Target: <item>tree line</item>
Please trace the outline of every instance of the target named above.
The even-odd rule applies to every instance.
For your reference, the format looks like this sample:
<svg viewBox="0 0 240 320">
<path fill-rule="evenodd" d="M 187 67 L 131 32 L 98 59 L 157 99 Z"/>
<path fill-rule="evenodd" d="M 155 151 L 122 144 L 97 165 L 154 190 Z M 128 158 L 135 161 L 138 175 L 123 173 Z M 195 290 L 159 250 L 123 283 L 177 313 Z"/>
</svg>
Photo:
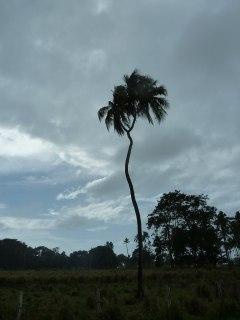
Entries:
<svg viewBox="0 0 240 320">
<path fill-rule="evenodd" d="M 64 251 L 60 252 L 58 247 L 51 249 L 44 246 L 40 246 L 33 248 L 20 241 L 13 239 L 4 239 L 0 241 L 0 269 L 10 270 L 21 269 L 64 269 L 68 268 L 87 269 L 99 269 L 116 268 L 118 265 L 118 256 L 114 253 L 112 242 L 108 242 L 104 245 L 95 247 L 88 251 L 84 250 L 75 251 L 67 255 Z"/>
<path fill-rule="evenodd" d="M 16 239 L 4 239 L 0 241 L 0 270 L 15 270 L 36 269 L 36 270 L 45 269 L 110 269 L 130 267 L 134 267 L 137 265 L 138 255 L 138 250 L 136 249 L 132 252 L 131 256 L 122 254 L 117 255 L 114 251 L 114 247 L 112 242 L 107 241 L 106 244 L 94 247 L 89 250 L 80 250 L 74 251 L 67 255 L 64 251 L 60 252 L 59 248 L 57 247 L 51 249 L 45 246 L 39 246 L 34 248 Z M 153 265 L 154 257 L 151 253 L 148 239 L 148 247 L 145 246 L 145 240 L 144 241 L 144 260 L 146 265 Z M 144 232 L 144 239 L 148 236 L 147 232 Z"/>
<path fill-rule="evenodd" d="M 202 194 L 200 195 L 186 194 L 177 190 L 176 191 L 163 194 L 153 211 L 148 216 L 147 226 L 149 230 L 142 233 L 143 247 L 143 263 L 144 267 L 149 267 L 166 265 L 171 267 L 182 266 L 196 266 L 224 264 L 239 264 L 240 260 L 240 213 L 238 210 L 234 216 L 230 217 L 215 207 L 207 204 L 208 197 Z M 88 251 L 84 250 L 75 251 L 67 255 L 64 251 L 60 253 L 59 248 L 50 249 L 44 246 L 39 246 L 35 248 L 28 246 L 23 242 L 13 239 L 6 239 L 0 240 L 0 269 L 10 270 L 17 269 L 57 269 L 61 268 L 80 269 L 98 269 L 129 268 L 136 267 L 138 263 L 139 245 L 138 234 L 134 239 L 136 243 L 136 248 L 130 255 L 128 248 L 129 241 L 127 237 L 123 242 L 126 246 L 126 254 L 121 254 L 117 255 L 114 251 L 113 243 L 108 241 L 105 245 L 97 246 Z"/>
</svg>

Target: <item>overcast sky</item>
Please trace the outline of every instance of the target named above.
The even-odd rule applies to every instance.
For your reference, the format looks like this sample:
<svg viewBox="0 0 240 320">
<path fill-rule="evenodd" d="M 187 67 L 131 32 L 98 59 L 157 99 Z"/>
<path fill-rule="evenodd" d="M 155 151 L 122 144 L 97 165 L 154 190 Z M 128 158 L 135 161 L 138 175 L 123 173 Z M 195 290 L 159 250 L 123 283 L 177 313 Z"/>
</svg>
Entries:
<svg viewBox="0 0 240 320">
<path fill-rule="evenodd" d="M 124 161 L 128 144 L 126 137 L 119 137 L 113 131 L 108 132 L 103 123 L 98 123 L 97 110 L 108 102 L 114 85 L 121 84 L 124 73 L 131 73 L 135 67 L 156 79 L 168 88 L 170 107 L 165 123 L 152 127 L 148 123 L 138 122 L 133 136 L 135 144 L 131 161 L 131 171 L 145 226 L 147 214 L 151 212 L 162 193 L 177 189 L 191 193 L 204 193 L 209 195 L 209 202 L 230 215 L 240 209 L 240 122 L 240 43 L 239 39 L 240 21 L 240 0 L 234 0 L 20 0 L 0 0 L 0 237 L 16 238 L 32 246 L 43 245 L 57 247 L 68 252 L 79 249 L 87 249 L 112 240 L 117 252 L 125 252 L 123 241 L 126 236 L 132 241 L 137 229 L 124 174 Z"/>
</svg>

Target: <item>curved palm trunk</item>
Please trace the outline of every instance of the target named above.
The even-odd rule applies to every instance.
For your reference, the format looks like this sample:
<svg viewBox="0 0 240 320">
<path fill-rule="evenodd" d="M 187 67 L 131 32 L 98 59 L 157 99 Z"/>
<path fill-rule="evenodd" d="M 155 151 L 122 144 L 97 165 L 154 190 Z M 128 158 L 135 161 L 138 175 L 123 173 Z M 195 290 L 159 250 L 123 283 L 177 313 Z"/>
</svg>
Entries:
<svg viewBox="0 0 240 320">
<path fill-rule="evenodd" d="M 139 210 L 135 196 L 135 194 L 132 182 L 129 173 L 129 169 L 128 171 L 130 157 L 133 144 L 133 141 L 129 131 L 128 130 L 127 135 L 127 136 L 130 142 L 129 146 L 125 163 L 125 173 L 127 181 L 129 186 L 132 203 L 135 211 L 137 221 L 138 241 L 138 273 L 137 277 L 138 281 L 138 286 L 137 297 L 141 299 L 141 297 L 142 299 L 144 294 L 143 291 L 143 253 L 142 232 L 142 227 L 141 218 Z"/>
</svg>

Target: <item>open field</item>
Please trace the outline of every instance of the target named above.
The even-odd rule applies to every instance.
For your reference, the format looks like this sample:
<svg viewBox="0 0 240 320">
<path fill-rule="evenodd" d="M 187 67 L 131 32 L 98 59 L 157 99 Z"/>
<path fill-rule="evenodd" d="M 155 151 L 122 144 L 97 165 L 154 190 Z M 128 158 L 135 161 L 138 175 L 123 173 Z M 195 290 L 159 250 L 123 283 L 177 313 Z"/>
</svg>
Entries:
<svg viewBox="0 0 240 320">
<path fill-rule="evenodd" d="M 145 271 L 145 287 L 146 295 L 144 301 L 140 303 L 134 298 L 136 283 L 134 270 L 90 271 L 20 271 L 14 272 L 0 271 L 0 319 L 8 320 L 16 319 L 17 315 L 20 291 L 23 291 L 23 307 L 22 320 L 80 320 L 89 319 L 113 320 L 122 319 L 146 319 L 150 320 L 157 319 L 190 319 L 194 320 L 207 319 L 240 319 L 240 268 L 222 268 L 208 270 L 204 269 L 170 270 L 162 269 L 149 270 Z M 100 304 L 98 295 L 99 289 L 101 294 Z"/>
</svg>

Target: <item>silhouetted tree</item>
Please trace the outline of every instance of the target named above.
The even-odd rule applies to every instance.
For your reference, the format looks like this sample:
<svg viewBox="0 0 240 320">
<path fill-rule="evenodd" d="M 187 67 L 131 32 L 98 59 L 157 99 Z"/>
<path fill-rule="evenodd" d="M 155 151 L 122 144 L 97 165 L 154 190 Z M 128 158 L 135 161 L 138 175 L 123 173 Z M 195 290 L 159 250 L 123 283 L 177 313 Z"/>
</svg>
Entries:
<svg viewBox="0 0 240 320">
<path fill-rule="evenodd" d="M 48 268 L 58 268 L 59 266 L 56 258 L 58 257 L 59 253 L 57 249 L 56 248 L 52 249 L 50 249 L 44 246 L 41 246 L 34 248 L 34 254 L 37 259 L 38 263 L 38 267 L 47 269 Z"/>
<path fill-rule="evenodd" d="M 226 214 L 221 211 L 217 214 L 215 224 L 221 250 L 221 258 L 222 262 L 229 262 L 230 260 L 231 248 L 232 250 L 233 241 L 231 231 L 231 223 L 230 219 Z"/>
<path fill-rule="evenodd" d="M 5 269 L 24 269 L 26 266 L 26 259 L 28 250 L 28 246 L 24 243 L 15 239 L 4 239 L 0 241 L 0 268 Z"/>
<path fill-rule="evenodd" d="M 232 219 L 231 224 L 232 241 L 232 245 L 235 249 L 236 250 L 236 254 L 239 260 L 240 254 L 239 255 L 240 251 L 240 213 L 238 210 L 235 215 L 234 219 Z"/>
<path fill-rule="evenodd" d="M 159 86 L 157 82 L 148 76 L 139 74 L 137 70 L 134 70 L 133 74 L 124 76 L 124 85 L 114 86 L 113 99 L 109 102 L 107 106 L 101 108 L 98 112 L 99 121 L 105 118 L 105 123 L 108 130 L 112 125 L 114 129 L 120 136 L 126 134 L 129 140 L 129 146 L 125 163 L 125 174 L 129 186 L 132 203 L 135 211 L 137 221 L 138 239 L 139 243 L 138 248 L 138 290 L 137 294 L 139 298 L 143 298 L 143 275 L 142 260 L 143 255 L 142 232 L 142 226 L 140 213 L 136 199 L 132 182 L 129 173 L 129 164 L 133 143 L 131 133 L 135 125 L 137 118 L 141 117 L 147 119 L 149 123 L 153 124 L 152 113 L 159 124 L 164 119 L 168 105 L 166 98 L 167 92 L 164 86 Z"/>
<path fill-rule="evenodd" d="M 98 246 L 94 248 L 93 248 L 89 251 L 89 255 L 90 263 L 91 268 L 100 269 L 105 269 L 116 268 L 118 264 L 116 255 L 111 247 L 107 245 L 103 246 Z"/>
<path fill-rule="evenodd" d="M 0 269 L 51 269 L 74 268 L 81 269 L 98 268 L 102 269 L 111 268 L 115 268 L 118 266 L 128 265 L 129 258 L 123 255 L 116 256 L 113 249 L 114 249 L 113 243 L 108 241 L 105 245 L 92 248 L 89 252 L 84 250 L 74 251 L 68 256 L 64 251 L 60 252 L 58 247 L 51 249 L 44 246 L 39 246 L 35 248 L 31 248 L 24 243 L 15 239 L 4 239 L 0 241 Z"/>
<path fill-rule="evenodd" d="M 178 263 L 189 263 L 198 264 L 211 263 L 216 264 L 220 248 L 217 233 L 214 227 L 214 222 L 216 218 L 216 208 L 212 206 L 207 206 L 207 196 L 203 195 L 188 195 L 177 190 L 163 195 L 154 210 L 148 217 L 148 227 L 153 229 L 155 236 L 154 245 L 156 249 L 156 260 L 159 265 L 164 262 L 169 262 L 172 266 Z"/>
<path fill-rule="evenodd" d="M 80 251 L 75 251 L 70 254 L 69 258 L 70 262 L 70 266 L 76 268 L 84 269 L 88 269 L 90 267 L 90 263 L 89 254 L 87 251 L 78 250 Z"/>
</svg>

